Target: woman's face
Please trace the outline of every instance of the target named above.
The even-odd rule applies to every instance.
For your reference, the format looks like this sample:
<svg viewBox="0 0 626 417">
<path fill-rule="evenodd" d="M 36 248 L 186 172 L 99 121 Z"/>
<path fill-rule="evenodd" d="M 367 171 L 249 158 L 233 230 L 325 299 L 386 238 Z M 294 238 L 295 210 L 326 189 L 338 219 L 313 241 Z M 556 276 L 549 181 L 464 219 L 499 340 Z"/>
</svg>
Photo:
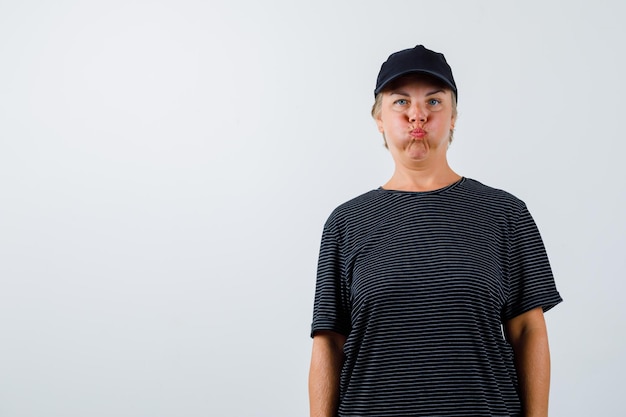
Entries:
<svg viewBox="0 0 626 417">
<path fill-rule="evenodd" d="M 449 142 L 449 138 L 455 122 L 451 90 L 425 80 L 413 77 L 409 77 L 396 82 L 390 88 L 383 92 L 381 110 L 375 119 L 379 130 L 384 136 L 388 147 L 396 163 L 410 164 L 416 162 L 435 161 L 445 161 L 445 156 Z"/>
</svg>

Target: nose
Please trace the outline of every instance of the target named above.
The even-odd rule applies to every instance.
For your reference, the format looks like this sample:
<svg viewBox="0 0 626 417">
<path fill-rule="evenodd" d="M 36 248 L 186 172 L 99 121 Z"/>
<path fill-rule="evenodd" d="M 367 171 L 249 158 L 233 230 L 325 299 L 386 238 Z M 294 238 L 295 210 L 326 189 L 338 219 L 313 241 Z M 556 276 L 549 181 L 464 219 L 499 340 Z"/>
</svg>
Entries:
<svg viewBox="0 0 626 417">
<path fill-rule="evenodd" d="M 418 121 L 424 123 L 427 119 L 427 114 L 426 110 L 416 105 L 414 105 L 409 108 L 408 116 L 410 122 L 413 123 Z"/>
</svg>

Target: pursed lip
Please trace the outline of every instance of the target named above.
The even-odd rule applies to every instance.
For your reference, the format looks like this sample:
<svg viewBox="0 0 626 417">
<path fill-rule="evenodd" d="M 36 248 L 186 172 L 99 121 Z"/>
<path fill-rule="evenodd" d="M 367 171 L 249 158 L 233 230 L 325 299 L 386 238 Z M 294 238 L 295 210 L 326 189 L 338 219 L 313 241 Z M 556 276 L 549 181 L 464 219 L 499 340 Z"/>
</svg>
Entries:
<svg viewBox="0 0 626 417">
<path fill-rule="evenodd" d="M 409 132 L 412 137 L 418 138 L 422 138 L 426 135 L 426 131 L 420 128 L 417 128 Z"/>
</svg>

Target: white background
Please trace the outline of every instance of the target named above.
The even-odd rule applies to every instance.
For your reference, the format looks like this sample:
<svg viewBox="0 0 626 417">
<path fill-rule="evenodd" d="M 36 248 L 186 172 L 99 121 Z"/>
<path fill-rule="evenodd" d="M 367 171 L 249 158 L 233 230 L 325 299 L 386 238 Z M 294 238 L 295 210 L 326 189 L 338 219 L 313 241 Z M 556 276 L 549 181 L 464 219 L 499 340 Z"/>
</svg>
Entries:
<svg viewBox="0 0 626 417">
<path fill-rule="evenodd" d="M 306 384 L 311 343 L 309 335 L 318 244 L 323 223 L 335 205 L 386 182 L 393 164 L 369 115 L 378 68 L 391 52 L 421 44 L 446 54 L 459 86 L 459 121 L 449 157 L 455 171 L 510 192 L 525 200 L 541 229 L 564 302 L 548 314 L 553 363 L 551 416 L 622 416 L 626 342 L 624 296 L 626 233 L 623 153 L 626 83 L 624 4 L 619 1 L 268 1 L 0 0 L 0 417 L 174 417 L 215 416 L 292 417 L 308 415 Z"/>
</svg>

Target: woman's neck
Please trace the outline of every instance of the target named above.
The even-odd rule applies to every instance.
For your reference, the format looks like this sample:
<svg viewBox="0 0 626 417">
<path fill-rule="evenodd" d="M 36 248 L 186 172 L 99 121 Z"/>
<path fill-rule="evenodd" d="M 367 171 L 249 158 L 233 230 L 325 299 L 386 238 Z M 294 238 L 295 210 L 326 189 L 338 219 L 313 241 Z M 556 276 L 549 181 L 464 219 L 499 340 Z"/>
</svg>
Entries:
<svg viewBox="0 0 626 417">
<path fill-rule="evenodd" d="M 388 182 L 382 186 L 383 189 L 403 191 L 431 191 L 443 188 L 461 179 L 460 175 L 453 171 L 448 165 L 437 169 L 407 169 L 396 166 L 394 173 Z"/>
</svg>

